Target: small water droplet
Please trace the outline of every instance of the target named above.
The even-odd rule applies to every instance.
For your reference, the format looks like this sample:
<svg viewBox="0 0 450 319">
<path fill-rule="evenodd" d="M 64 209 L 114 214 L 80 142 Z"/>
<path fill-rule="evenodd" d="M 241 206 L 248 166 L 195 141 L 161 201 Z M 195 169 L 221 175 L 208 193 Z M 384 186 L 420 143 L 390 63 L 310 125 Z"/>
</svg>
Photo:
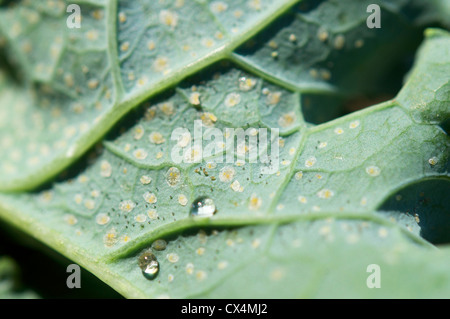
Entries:
<svg viewBox="0 0 450 319">
<path fill-rule="evenodd" d="M 211 217 L 216 211 L 216 207 L 214 202 L 211 198 L 203 197 L 198 197 L 193 203 L 191 207 L 190 215 L 194 216 L 207 217 Z"/>
<path fill-rule="evenodd" d="M 154 279 L 156 276 L 159 270 L 159 264 L 156 257 L 152 252 L 151 250 L 148 250 L 141 254 L 138 261 L 139 266 L 141 269 L 144 276 L 148 279 Z"/>
<path fill-rule="evenodd" d="M 153 249 L 158 251 L 162 251 L 166 249 L 167 243 L 166 241 L 162 239 L 158 239 L 152 243 L 152 247 Z"/>
</svg>

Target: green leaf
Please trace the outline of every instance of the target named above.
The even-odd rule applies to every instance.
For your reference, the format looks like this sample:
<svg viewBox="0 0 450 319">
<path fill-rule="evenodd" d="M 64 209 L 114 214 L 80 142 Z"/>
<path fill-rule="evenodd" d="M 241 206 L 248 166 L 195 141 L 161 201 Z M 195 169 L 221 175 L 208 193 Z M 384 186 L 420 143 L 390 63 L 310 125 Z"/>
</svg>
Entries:
<svg viewBox="0 0 450 319">
<path fill-rule="evenodd" d="M 2 150 L 0 154 L 3 163 L 0 180 L 0 190 L 18 190 L 31 189 L 54 176 L 80 156 L 129 110 L 148 97 L 174 84 L 183 78 L 222 58 L 269 23 L 296 1 L 290 0 L 271 2 L 267 1 L 254 8 L 241 7 L 238 1 L 229 3 L 225 14 L 215 5 L 203 1 L 186 3 L 182 1 L 173 1 L 169 4 L 152 1 L 139 2 L 131 1 L 82 1 L 82 28 L 72 29 L 66 27 L 66 6 L 74 1 L 53 1 L 49 9 L 46 3 L 25 1 L 0 11 L 0 30 L 14 63 L 20 65 L 28 89 L 14 87 L 3 91 L 0 97 L 1 110 Z M 13 130 L 19 132 L 11 136 L 7 133 Z M 236 10 L 243 14 L 237 18 Z M 196 24 L 190 22 L 195 16 Z M 8 105 L 18 105 L 14 109 Z"/>
<path fill-rule="evenodd" d="M 0 195 L 0 217 L 24 230 L 86 268 L 126 297 L 440 297 L 450 295 L 450 278 L 447 271 L 448 248 L 437 250 L 414 231 L 381 215 L 388 200 L 409 185 L 429 179 L 439 179 L 448 188 L 449 138 L 438 124 L 448 119 L 449 96 L 445 91 L 449 73 L 440 68 L 448 66 L 449 35 L 447 31 L 430 30 L 407 82 L 397 98 L 317 126 L 307 125 L 300 110 L 302 94 L 232 65 L 216 65 L 180 83 L 176 88 L 143 104 L 122 120 L 100 146 L 48 188 L 31 193 Z M 242 164 L 243 157 L 234 151 L 234 163 L 214 163 L 233 151 L 216 142 L 213 154 L 198 163 L 175 163 L 172 153 L 175 145 L 185 145 L 186 140 L 171 140 L 171 134 L 178 127 L 194 132 L 195 119 L 201 121 L 203 133 L 211 133 L 213 128 L 280 128 L 280 138 L 270 134 L 269 153 L 279 147 L 279 166 L 275 165 L 277 157 L 271 156 L 274 174 L 262 174 L 262 162 Z M 163 251 L 152 249 L 159 263 L 159 272 L 153 280 L 145 279 L 137 260 L 158 239 L 165 239 L 168 245 Z M 204 195 L 215 202 L 216 214 L 208 218 L 190 215 L 191 204 Z M 369 264 L 378 264 L 382 270 L 382 289 L 369 289 L 366 284 Z M 443 203 L 445 192 L 436 198 Z M 426 198 L 434 191 L 427 187 Z M 212 142 L 204 139 L 203 147 Z M 445 226 L 449 217 L 443 217 Z"/>
<path fill-rule="evenodd" d="M 0 44 L 6 47 L 15 78 L 22 79 L 19 84 L 9 79 L 0 94 L 0 128 L 2 136 L 0 152 L 0 190 L 9 191 L 30 190 L 49 180 L 73 163 L 106 133 L 125 114 L 149 97 L 175 85 L 182 79 L 220 60 L 231 59 L 247 69 L 287 88 L 305 93 L 337 93 L 341 96 L 364 93 L 382 80 L 392 63 L 419 39 L 420 30 L 425 24 L 446 23 L 449 10 L 444 0 L 428 2 L 399 0 L 383 2 L 383 19 L 386 23 L 381 30 L 371 31 L 365 25 L 367 1 L 338 3 L 326 1 L 317 6 L 310 1 L 302 2 L 286 13 L 298 0 L 266 1 L 179 1 L 69 1 L 57 0 L 47 3 L 36 1 L 7 2 L 0 9 Z M 341 114 L 339 98 L 326 99 L 321 96 L 304 94 L 305 120 L 312 122 L 323 122 Z M 82 6 L 82 28 L 69 29 L 66 25 L 66 6 L 74 2 Z M 263 46 L 251 55 L 243 55 L 244 47 L 234 51 L 249 39 Z M 317 38 L 318 24 L 326 25 L 329 36 L 324 42 Z M 268 45 L 273 42 L 280 46 L 275 62 L 271 56 L 273 49 Z M 324 103 L 328 105 L 323 112 L 317 112 L 316 103 Z M 356 81 L 360 73 L 372 74 L 364 81 Z M 271 40 L 271 33 L 274 29 L 279 31 Z M 296 40 L 288 40 L 292 30 Z M 277 20 L 273 26 L 266 28 L 273 20 Z M 342 35 L 345 44 L 341 49 Z"/>
</svg>

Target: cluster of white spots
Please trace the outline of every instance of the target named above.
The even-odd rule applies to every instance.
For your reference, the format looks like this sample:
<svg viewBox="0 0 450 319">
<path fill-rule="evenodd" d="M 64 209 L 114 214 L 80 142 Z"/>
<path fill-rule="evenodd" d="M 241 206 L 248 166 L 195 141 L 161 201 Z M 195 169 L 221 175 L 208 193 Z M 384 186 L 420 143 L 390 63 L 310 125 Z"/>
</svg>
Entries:
<svg viewBox="0 0 450 319">
<path fill-rule="evenodd" d="M 139 214 L 134 217 L 135 221 L 139 223 L 143 223 L 145 222 L 147 218 L 146 215 L 142 214 Z"/>
<path fill-rule="evenodd" d="M 367 199 L 368 198 L 364 197 L 360 200 L 360 205 L 363 206 L 365 206 L 367 203 Z"/>
<path fill-rule="evenodd" d="M 378 236 L 381 238 L 386 238 L 388 234 L 388 230 L 384 227 L 380 227 L 378 231 Z"/>
<path fill-rule="evenodd" d="M 262 203 L 262 199 L 258 196 L 256 194 L 252 194 L 249 201 L 249 209 L 252 210 L 257 210 L 261 207 Z"/>
<path fill-rule="evenodd" d="M 153 204 L 157 202 L 157 198 L 155 194 L 151 192 L 145 192 L 143 195 L 144 200 L 148 203 Z"/>
<path fill-rule="evenodd" d="M 212 113 L 208 112 L 205 112 L 201 114 L 201 116 L 202 124 L 206 126 L 213 126 L 216 121 L 217 121 L 217 117 Z"/>
<path fill-rule="evenodd" d="M 297 40 L 297 36 L 296 38 L 295 34 L 290 34 L 289 37 L 289 41 L 291 42 L 295 42 Z"/>
<path fill-rule="evenodd" d="M 133 155 L 136 159 L 143 160 L 146 158 L 147 158 L 148 154 L 147 151 L 146 151 L 142 149 L 136 149 L 133 153 Z"/>
<path fill-rule="evenodd" d="M 90 89 L 94 90 L 95 89 L 98 87 L 99 83 L 100 82 L 96 79 L 90 79 L 87 84 L 89 88 Z"/>
<path fill-rule="evenodd" d="M 120 46 L 120 50 L 123 52 L 129 51 L 128 50 L 130 46 L 130 43 L 127 41 L 123 42 Z"/>
<path fill-rule="evenodd" d="M 47 202 L 47 203 L 51 201 L 53 197 L 53 192 L 51 191 L 45 191 L 40 194 L 40 198 L 43 202 Z"/>
<path fill-rule="evenodd" d="M 250 136 L 254 136 L 258 135 L 258 130 L 255 128 L 251 128 L 249 132 Z M 225 138 L 228 138 L 230 134 L 227 134 L 229 135 Z"/>
<path fill-rule="evenodd" d="M 134 209 L 136 205 L 133 201 L 129 200 L 124 200 L 126 201 L 121 201 L 119 204 L 119 209 L 124 212 L 130 212 Z"/>
<path fill-rule="evenodd" d="M 338 127 L 336 129 L 335 127 L 334 133 L 338 135 L 340 135 L 344 133 L 344 130 L 342 128 Z"/>
<path fill-rule="evenodd" d="M 287 166 L 291 164 L 291 161 L 289 160 L 284 160 L 280 163 L 284 166 Z"/>
<path fill-rule="evenodd" d="M 238 19 L 242 17 L 244 13 L 243 11 L 238 9 L 237 11 L 236 9 L 233 13 L 234 17 Z"/>
<path fill-rule="evenodd" d="M 379 176 L 381 172 L 381 169 L 379 167 L 375 166 L 367 166 L 365 170 L 367 174 L 373 177 Z"/>
<path fill-rule="evenodd" d="M 86 33 L 86 38 L 91 41 L 94 41 L 98 39 L 99 35 L 98 31 L 96 30 L 91 30 Z"/>
<path fill-rule="evenodd" d="M 320 190 L 317 194 L 317 195 L 319 198 L 328 199 L 332 197 L 333 195 L 334 197 L 334 192 L 331 190 L 327 189 L 324 189 Z"/>
<path fill-rule="evenodd" d="M 235 243 L 234 242 L 232 239 L 227 239 L 226 242 L 227 246 L 231 247 L 234 246 Z"/>
<path fill-rule="evenodd" d="M 189 102 L 193 105 L 200 105 L 201 101 L 200 103 L 200 94 L 197 92 L 192 92 L 189 97 Z"/>
<path fill-rule="evenodd" d="M 165 142 L 165 139 L 161 133 L 157 132 L 153 132 L 149 135 L 149 139 L 151 143 L 159 145 Z"/>
<path fill-rule="evenodd" d="M 200 243 L 202 244 L 206 244 L 207 240 L 207 235 L 205 231 L 203 230 L 199 230 L 198 235 L 197 233 L 197 237 Z"/>
<path fill-rule="evenodd" d="M 169 10 L 162 10 L 159 14 L 159 18 L 161 23 L 171 27 L 176 27 L 176 26 L 178 22 L 178 14 Z"/>
<path fill-rule="evenodd" d="M 145 113 L 144 116 L 145 120 L 149 121 L 153 120 L 156 114 L 156 108 L 157 107 L 153 106 L 149 108 L 148 108 Z"/>
<path fill-rule="evenodd" d="M 125 13 L 123 12 L 119 12 L 118 18 L 119 16 L 119 22 L 121 23 L 125 23 L 127 21 L 127 17 Z"/>
<path fill-rule="evenodd" d="M 167 70 L 169 66 L 169 62 L 168 58 L 163 56 L 158 56 L 153 63 L 153 67 L 155 71 L 159 72 L 163 72 Z"/>
<path fill-rule="evenodd" d="M 319 74 L 317 70 L 313 68 L 309 70 L 309 72 L 310 76 L 316 79 L 319 77 Z"/>
<path fill-rule="evenodd" d="M 178 195 L 178 203 L 183 206 L 186 206 L 188 202 L 188 198 L 183 194 L 179 194 L 181 195 Z"/>
<path fill-rule="evenodd" d="M 110 163 L 108 161 L 104 160 L 103 160 L 100 165 L 100 175 L 103 177 L 107 178 L 111 176 L 112 172 L 112 167 Z"/>
<path fill-rule="evenodd" d="M 328 31 L 322 28 L 319 28 L 317 34 L 318 39 L 322 42 L 325 42 L 328 38 L 329 34 Z"/>
<path fill-rule="evenodd" d="M 234 182 L 230 184 L 231 189 L 236 192 L 242 192 L 244 191 L 244 187 L 241 186 L 238 180 L 235 180 Z"/>
<path fill-rule="evenodd" d="M 360 121 L 358 120 L 356 120 L 354 121 L 349 124 L 349 128 L 352 129 L 356 128 L 360 125 Z"/>
<path fill-rule="evenodd" d="M 331 73 L 330 71 L 325 69 L 321 69 L 320 71 L 320 75 L 322 79 L 326 81 L 330 79 L 331 77 Z"/>
<path fill-rule="evenodd" d="M 73 76 L 70 74 L 66 74 L 64 77 L 64 81 L 66 86 L 69 87 L 73 87 L 75 83 L 74 80 Z"/>
<path fill-rule="evenodd" d="M 76 204 L 81 204 L 83 200 L 83 198 L 81 194 L 77 194 L 74 196 L 74 200 Z"/>
<path fill-rule="evenodd" d="M 278 269 L 274 269 L 270 274 L 270 279 L 273 281 L 278 281 L 282 279 L 284 277 L 285 273 L 282 268 L 276 268 Z"/>
<path fill-rule="evenodd" d="M 260 248 L 261 240 L 259 239 L 254 239 L 251 244 L 252 248 L 257 249 L 259 246 Z"/>
<path fill-rule="evenodd" d="M 136 126 L 133 130 L 133 138 L 136 140 L 138 140 L 142 138 L 144 134 L 144 129 L 142 125 L 140 125 Z"/>
<path fill-rule="evenodd" d="M 219 177 L 220 181 L 225 182 L 229 182 L 234 178 L 235 174 L 236 173 L 234 168 L 230 166 L 225 166 L 220 170 Z"/>
<path fill-rule="evenodd" d="M 196 250 L 197 255 L 201 256 L 202 255 L 205 253 L 205 248 L 203 247 L 201 247 Z"/>
<path fill-rule="evenodd" d="M 273 49 L 277 49 L 278 47 L 278 43 L 276 41 L 272 40 L 271 39 L 268 43 L 268 46 Z"/>
<path fill-rule="evenodd" d="M 188 275 L 192 275 L 194 271 L 194 265 L 192 263 L 188 263 L 185 268 L 185 270 Z"/>
<path fill-rule="evenodd" d="M 327 146 L 327 142 L 321 142 L 320 144 L 319 142 L 318 148 L 325 148 Z"/>
<path fill-rule="evenodd" d="M 333 45 L 336 50 L 340 50 L 344 47 L 345 43 L 345 37 L 342 35 L 338 35 L 334 40 L 334 41 Z"/>
<path fill-rule="evenodd" d="M 228 262 L 226 261 L 221 261 L 217 264 L 217 268 L 220 270 L 224 270 L 223 269 L 227 268 L 228 264 Z"/>
<path fill-rule="evenodd" d="M 147 44 L 147 48 L 149 51 L 153 51 L 156 47 L 156 45 L 154 41 L 150 40 Z"/>
<path fill-rule="evenodd" d="M 158 103 L 158 107 L 166 116 L 170 116 L 174 114 L 175 112 L 175 108 L 173 102 L 164 102 L 159 104 Z"/>
<path fill-rule="evenodd" d="M 280 118 L 279 117 L 278 123 L 280 127 L 285 128 L 290 126 L 294 124 L 296 120 L 296 116 L 295 112 L 291 112 L 283 114 Z"/>
<path fill-rule="evenodd" d="M 326 236 L 330 234 L 331 232 L 331 227 L 328 225 L 324 225 L 326 226 L 322 226 L 319 230 L 319 234 L 323 236 Z"/>
<path fill-rule="evenodd" d="M 294 175 L 294 177 L 297 181 L 298 180 L 302 179 L 303 175 L 303 173 L 304 172 L 300 171 L 298 172 Z"/>
<path fill-rule="evenodd" d="M 179 135 L 177 142 L 177 146 L 181 147 L 182 148 L 186 147 L 191 141 L 191 135 L 189 131 L 186 131 Z"/>
<path fill-rule="evenodd" d="M 85 199 L 84 205 L 87 209 L 92 210 L 95 208 L 95 201 L 91 199 L 87 199 L 86 201 Z"/>
<path fill-rule="evenodd" d="M 169 186 L 173 187 L 177 185 L 180 182 L 181 178 L 181 174 L 180 170 L 176 167 L 170 167 L 166 173 L 166 181 Z"/>
<path fill-rule="evenodd" d="M 148 78 L 145 76 L 143 76 L 139 78 L 137 82 L 138 87 L 142 87 L 146 85 L 148 81 Z"/>
<path fill-rule="evenodd" d="M 107 214 L 101 213 L 96 216 L 96 223 L 99 225 L 105 225 L 110 222 L 110 218 Z"/>
<path fill-rule="evenodd" d="M 111 247 L 116 244 L 117 240 L 118 240 L 117 235 L 117 231 L 113 228 L 112 228 L 104 235 L 103 240 L 105 246 L 107 247 Z"/>
<path fill-rule="evenodd" d="M 83 175 L 80 175 L 77 179 L 79 183 L 83 184 L 88 182 L 89 181 L 89 177 L 85 176 L 87 175 L 81 174 Z"/>
<path fill-rule="evenodd" d="M 269 92 L 267 95 L 266 99 L 266 103 L 270 105 L 276 105 L 280 102 L 282 93 L 278 91 L 276 92 Z"/>
<path fill-rule="evenodd" d="M 170 253 L 166 255 L 167 260 L 172 263 L 175 263 L 179 261 L 179 256 L 175 253 Z"/>
<path fill-rule="evenodd" d="M 239 89 L 242 91 L 248 91 L 252 89 L 256 84 L 256 80 L 252 79 L 253 78 L 244 77 L 240 77 L 239 80 Z"/>
<path fill-rule="evenodd" d="M 291 147 L 289 150 L 289 155 L 293 156 L 294 154 L 295 156 L 296 148 L 295 147 Z"/>
<path fill-rule="evenodd" d="M 221 1 L 214 1 L 216 2 L 212 2 L 210 6 L 211 11 L 215 13 L 219 13 L 223 12 L 227 10 L 228 6 L 227 4 Z"/>
<path fill-rule="evenodd" d="M 437 164 L 439 160 L 438 158 L 434 156 L 435 157 L 431 157 L 428 161 L 429 164 L 433 166 Z"/>
<path fill-rule="evenodd" d="M 73 225 L 77 224 L 78 220 L 77 219 L 74 215 L 70 214 L 68 214 L 64 216 L 64 220 L 67 224 L 72 226 Z"/>
<path fill-rule="evenodd" d="M 355 48 L 361 48 L 364 44 L 364 40 L 360 39 L 356 40 L 354 44 Z"/>
<path fill-rule="evenodd" d="M 314 156 L 310 156 L 305 162 L 305 166 L 309 168 L 310 167 L 314 166 L 316 164 L 317 160 Z"/>
<path fill-rule="evenodd" d="M 299 197 L 297 198 L 300 203 L 305 204 L 307 203 L 307 201 L 306 197 L 299 195 L 301 196 L 297 196 Z"/>
<path fill-rule="evenodd" d="M 196 276 L 195 274 L 197 280 L 200 281 L 202 281 L 206 279 L 207 277 L 207 273 L 205 271 L 201 270 L 199 270 L 198 272 L 197 270 Z"/>
<path fill-rule="evenodd" d="M 155 220 L 158 218 L 158 215 L 156 210 L 155 209 L 151 209 L 147 211 L 147 214 L 150 219 Z"/>
<path fill-rule="evenodd" d="M 241 98 L 240 94 L 236 93 L 230 93 L 226 96 L 225 101 L 225 105 L 228 107 L 233 107 L 240 103 L 241 99 Z"/>
<path fill-rule="evenodd" d="M 200 161 L 202 157 L 202 150 L 201 146 L 197 145 L 195 145 L 191 148 L 187 148 L 189 149 L 184 153 L 184 158 L 185 162 L 190 163 L 194 163 Z"/>
<path fill-rule="evenodd" d="M 248 7 L 254 10 L 258 10 L 257 11 L 261 10 L 262 6 L 261 5 L 261 0 L 249 0 L 247 4 L 248 4 Z"/>
<path fill-rule="evenodd" d="M 201 42 L 203 46 L 207 48 L 211 48 L 215 43 L 213 39 L 209 38 L 205 38 L 204 40 L 203 38 Z"/>
<path fill-rule="evenodd" d="M 121 235 L 121 241 L 124 243 L 128 242 L 130 239 L 131 238 L 127 235 L 123 235 L 122 237 Z"/>
</svg>

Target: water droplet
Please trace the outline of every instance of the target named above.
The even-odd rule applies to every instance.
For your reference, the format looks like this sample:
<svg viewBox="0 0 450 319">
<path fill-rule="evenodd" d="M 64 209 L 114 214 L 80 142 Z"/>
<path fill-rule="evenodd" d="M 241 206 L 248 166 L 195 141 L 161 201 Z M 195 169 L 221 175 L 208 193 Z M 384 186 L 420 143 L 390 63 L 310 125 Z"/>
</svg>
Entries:
<svg viewBox="0 0 450 319">
<path fill-rule="evenodd" d="M 144 276 L 148 279 L 154 279 L 156 276 L 159 270 L 159 264 L 157 260 L 155 255 L 150 251 L 152 250 L 147 250 L 140 256 L 138 262 L 139 266 L 141 269 Z"/>
<path fill-rule="evenodd" d="M 216 207 L 214 202 L 212 199 L 205 197 L 198 197 L 193 203 L 191 207 L 190 215 L 204 217 L 211 217 L 216 211 Z"/>
<path fill-rule="evenodd" d="M 152 247 L 154 250 L 161 251 L 165 250 L 167 246 L 167 242 L 166 241 L 162 239 L 158 239 L 152 243 Z"/>
</svg>

